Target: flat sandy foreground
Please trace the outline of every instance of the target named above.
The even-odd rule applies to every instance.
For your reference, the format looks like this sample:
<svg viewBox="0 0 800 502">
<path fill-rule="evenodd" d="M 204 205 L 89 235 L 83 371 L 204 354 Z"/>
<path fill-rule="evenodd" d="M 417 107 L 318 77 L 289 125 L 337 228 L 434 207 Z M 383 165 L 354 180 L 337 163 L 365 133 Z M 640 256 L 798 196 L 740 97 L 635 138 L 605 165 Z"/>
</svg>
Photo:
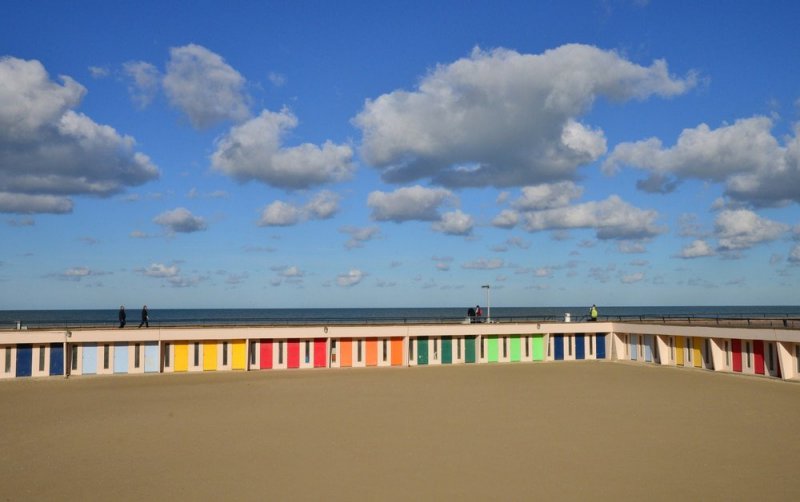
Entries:
<svg viewBox="0 0 800 502">
<path fill-rule="evenodd" d="M 577 363 L 509 364 L 437 367 L 95 377 L 0 382 L 0 500 L 217 500 L 362 499 L 582 499 L 797 500 L 800 489 L 800 384 L 696 370 L 639 366 L 627 363 L 581 362 Z"/>
</svg>

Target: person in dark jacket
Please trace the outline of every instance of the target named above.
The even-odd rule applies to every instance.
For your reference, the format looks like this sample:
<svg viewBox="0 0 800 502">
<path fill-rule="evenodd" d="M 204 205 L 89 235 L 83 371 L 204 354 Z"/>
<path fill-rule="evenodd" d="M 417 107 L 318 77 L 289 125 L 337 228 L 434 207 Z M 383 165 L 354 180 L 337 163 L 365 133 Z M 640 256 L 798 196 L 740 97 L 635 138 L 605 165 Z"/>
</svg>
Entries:
<svg viewBox="0 0 800 502">
<path fill-rule="evenodd" d="M 149 316 L 148 309 L 146 305 L 144 305 L 142 310 L 141 317 L 141 322 L 139 326 L 140 329 L 144 324 L 144 326 L 149 328 Z"/>
<path fill-rule="evenodd" d="M 118 314 L 119 324 L 120 322 L 119 328 L 124 328 L 126 323 L 126 312 L 124 306 L 120 306 L 119 312 Z"/>
</svg>

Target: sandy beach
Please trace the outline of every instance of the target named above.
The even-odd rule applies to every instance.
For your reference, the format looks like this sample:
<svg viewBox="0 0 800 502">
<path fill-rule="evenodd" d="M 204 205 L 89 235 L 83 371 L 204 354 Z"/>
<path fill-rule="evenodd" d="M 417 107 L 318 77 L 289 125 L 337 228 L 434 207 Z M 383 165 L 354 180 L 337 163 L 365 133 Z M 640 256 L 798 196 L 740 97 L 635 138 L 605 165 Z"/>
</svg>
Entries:
<svg viewBox="0 0 800 502">
<path fill-rule="evenodd" d="M 0 382 L 0 497 L 4 500 L 62 499 L 66 500 L 357 499 L 678 499 L 731 500 L 753 498 L 793 501 L 800 492 L 800 385 L 761 378 L 622 363 L 588 362 L 574 363 L 510 364 L 407 368 L 146 375 Z"/>
</svg>

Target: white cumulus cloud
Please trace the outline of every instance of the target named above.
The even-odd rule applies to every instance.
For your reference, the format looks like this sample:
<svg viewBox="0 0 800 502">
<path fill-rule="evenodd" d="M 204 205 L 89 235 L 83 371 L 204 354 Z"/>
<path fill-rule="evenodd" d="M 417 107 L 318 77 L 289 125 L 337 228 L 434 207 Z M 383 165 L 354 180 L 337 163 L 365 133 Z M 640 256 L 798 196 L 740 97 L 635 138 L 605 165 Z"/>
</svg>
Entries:
<svg viewBox="0 0 800 502">
<path fill-rule="evenodd" d="M 684 93 L 695 84 L 692 76 L 682 79 L 670 76 L 665 61 L 659 60 L 646 67 L 630 62 L 616 53 L 587 45 L 573 44 L 559 47 L 540 54 L 524 54 L 504 49 L 485 51 L 476 48 L 470 56 L 436 68 L 423 78 L 415 91 L 398 90 L 367 101 L 363 109 L 352 121 L 363 133 L 361 152 L 366 162 L 382 171 L 385 181 L 402 182 L 425 179 L 447 186 L 518 186 L 573 178 L 577 168 L 594 161 L 606 152 L 604 132 L 579 122 L 598 96 L 619 102 L 634 99 L 644 99 L 652 95 L 671 96 Z"/>
<path fill-rule="evenodd" d="M 132 80 L 129 86 L 129 91 L 134 101 L 142 108 L 146 107 L 151 103 L 159 89 L 161 82 L 161 75 L 157 68 L 150 63 L 139 61 L 130 61 L 123 64 L 123 74 Z"/>
<path fill-rule="evenodd" d="M 698 239 L 683 248 L 678 256 L 681 258 L 688 259 L 711 256 L 715 254 L 714 249 L 704 240 Z"/>
<path fill-rule="evenodd" d="M 623 166 L 629 166 L 645 170 L 650 176 L 637 185 L 642 189 L 653 192 L 668 192 L 675 188 L 681 179 L 692 178 L 724 184 L 726 195 L 735 201 L 760 206 L 778 206 L 792 201 L 800 203 L 800 125 L 795 128 L 793 137 L 789 137 L 783 146 L 772 134 L 773 120 L 766 117 L 753 117 L 714 129 L 703 123 L 695 128 L 683 130 L 674 147 L 664 147 L 660 139 L 654 138 L 636 142 L 619 144 L 604 163 L 604 171 L 611 173 Z"/>
<path fill-rule="evenodd" d="M 298 120 L 292 113 L 285 109 L 277 113 L 265 110 L 258 116 L 240 125 L 232 127 L 228 133 L 216 141 L 216 151 L 211 155 L 211 164 L 214 169 L 241 182 L 257 180 L 278 188 L 299 189 L 336 181 L 341 181 L 349 178 L 355 170 L 352 147 L 346 145 L 338 145 L 328 140 L 321 146 L 307 143 L 291 147 L 284 146 L 282 142 L 284 134 L 297 126 Z"/>
<path fill-rule="evenodd" d="M 366 275 L 365 273 L 358 269 L 350 269 L 347 273 L 338 275 L 336 279 L 337 285 L 341 287 L 350 287 L 354 286 L 358 284 L 363 280 Z"/>
<path fill-rule="evenodd" d="M 462 236 L 471 234 L 474 226 L 473 218 L 460 210 L 443 213 L 439 221 L 433 223 L 432 227 L 435 231 L 450 235 L 458 235 Z"/>
<path fill-rule="evenodd" d="M 186 208 L 180 207 L 173 210 L 167 211 L 157 216 L 153 221 L 157 224 L 163 226 L 171 232 L 184 233 L 189 233 L 206 230 L 207 226 L 205 220 L 201 217 L 195 216 Z"/>
<path fill-rule="evenodd" d="M 574 200 L 579 198 L 583 193 L 583 188 L 576 185 L 570 181 L 565 181 L 561 182 L 548 184 L 541 184 L 533 186 L 526 186 L 521 189 L 522 195 L 512 203 L 513 207 L 521 211 L 539 210 L 567 206 Z"/>
<path fill-rule="evenodd" d="M 571 206 L 562 207 L 526 213 L 524 216 L 526 229 L 531 232 L 547 230 L 580 229 L 594 229 L 598 239 L 641 239 L 655 236 L 665 231 L 655 223 L 658 216 L 657 211 L 639 209 L 625 202 L 615 194 L 604 200 L 588 202 Z"/>
<path fill-rule="evenodd" d="M 268 205 L 263 209 L 261 217 L 258 224 L 260 226 L 289 226 L 297 224 L 303 216 L 302 210 L 294 205 L 281 201 L 274 201 Z"/>
<path fill-rule="evenodd" d="M 199 45 L 191 44 L 181 47 L 170 48 L 170 59 L 167 64 L 163 84 L 164 89 L 171 104 L 186 114 L 191 124 L 197 128 L 205 128 L 225 120 L 241 121 L 249 117 L 249 98 L 245 91 L 246 80 L 241 74 L 225 62 L 221 56 Z"/>
<path fill-rule="evenodd" d="M 40 61 L 4 57 L 0 59 L 0 212 L 17 213 L 69 213 L 74 205 L 69 196 L 86 195 L 106 197 L 123 191 L 126 187 L 139 185 L 159 177 L 159 171 L 147 156 L 135 150 L 135 141 L 132 137 L 120 135 L 112 127 L 95 123 L 92 119 L 73 110 L 79 104 L 86 92 L 85 88 L 68 76 L 60 76 L 61 83 L 52 82 Z"/>
<path fill-rule="evenodd" d="M 317 220 L 330 219 L 338 212 L 340 196 L 333 192 L 324 190 L 314 195 L 304 206 L 278 200 L 271 203 L 264 208 L 258 226 L 291 226 L 307 220 Z"/>
<path fill-rule="evenodd" d="M 715 233 L 718 240 L 720 250 L 729 251 L 747 249 L 759 243 L 773 241 L 789 230 L 788 225 L 761 217 L 752 211 L 745 209 L 721 211 L 715 220 Z"/>
<path fill-rule="evenodd" d="M 800 244 L 798 244 L 793 246 L 791 250 L 789 255 L 788 260 L 793 263 L 800 263 Z"/>
<path fill-rule="evenodd" d="M 367 204 L 372 210 L 372 218 L 378 221 L 390 221 L 399 222 L 415 220 L 420 221 L 434 221 L 440 219 L 439 210 L 440 205 L 452 198 L 453 194 L 449 190 L 438 188 L 428 188 L 417 185 L 415 186 L 401 188 L 389 193 L 380 191 L 374 191 L 369 194 Z"/>
<path fill-rule="evenodd" d="M 520 217 L 519 213 L 515 211 L 511 210 L 502 210 L 492 221 L 492 225 L 496 227 L 503 228 L 513 228 L 518 224 Z"/>
<path fill-rule="evenodd" d="M 380 229 L 374 226 L 366 227 L 345 226 L 339 229 L 339 231 L 349 235 L 350 237 L 345 243 L 345 247 L 348 249 L 358 248 L 363 247 L 364 243 L 369 241 L 380 235 Z"/>
</svg>

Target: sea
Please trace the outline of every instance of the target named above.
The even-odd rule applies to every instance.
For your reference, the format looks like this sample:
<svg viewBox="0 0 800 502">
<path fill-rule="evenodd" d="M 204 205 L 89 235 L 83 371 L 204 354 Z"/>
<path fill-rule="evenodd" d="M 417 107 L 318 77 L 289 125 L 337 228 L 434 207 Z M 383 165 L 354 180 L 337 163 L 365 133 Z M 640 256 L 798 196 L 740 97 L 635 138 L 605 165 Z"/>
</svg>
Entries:
<svg viewBox="0 0 800 502">
<path fill-rule="evenodd" d="M 192 326 L 236 326 L 330 324 L 451 323 L 463 321 L 467 316 L 467 307 L 430 307 L 426 308 L 362 308 L 228 309 L 149 309 L 149 327 Z M 697 318 L 740 319 L 783 318 L 800 319 L 800 306 L 619 306 L 611 307 L 599 306 L 599 320 L 620 321 L 628 320 Z M 93 310 L 0 310 L 0 329 L 74 328 L 81 327 L 118 327 L 118 309 L 98 309 Z M 492 322 L 547 322 L 568 320 L 575 322 L 588 319 L 589 306 L 562 306 L 555 307 L 483 307 L 484 320 L 489 316 Z M 128 309 L 127 314 L 127 327 L 137 327 L 141 319 L 140 309 Z"/>
</svg>

